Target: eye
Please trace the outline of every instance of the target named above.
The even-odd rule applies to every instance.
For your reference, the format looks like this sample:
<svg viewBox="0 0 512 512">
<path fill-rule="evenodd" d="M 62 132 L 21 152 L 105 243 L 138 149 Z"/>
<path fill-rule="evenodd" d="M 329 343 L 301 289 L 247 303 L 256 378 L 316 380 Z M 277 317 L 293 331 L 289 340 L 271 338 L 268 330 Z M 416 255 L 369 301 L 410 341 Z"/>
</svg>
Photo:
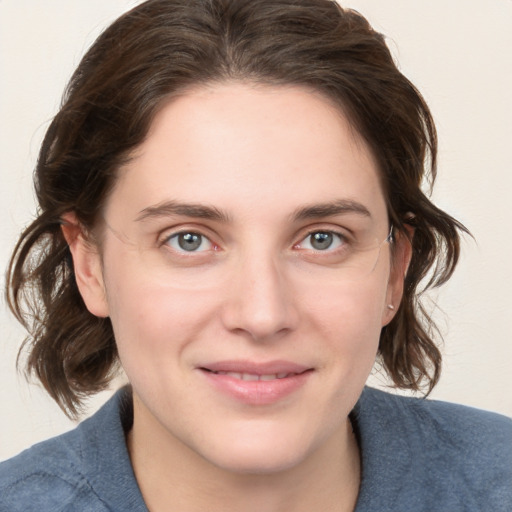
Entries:
<svg viewBox="0 0 512 512">
<path fill-rule="evenodd" d="M 295 248 L 318 251 L 324 251 L 337 249 L 345 243 L 345 238 L 340 234 L 330 231 L 316 231 L 308 234 L 302 241 L 295 245 Z"/>
<path fill-rule="evenodd" d="M 168 237 L 165 242 L 168 245 L 173 249 L 180 252 L 201 252 L 211 250 L 213 246 L 212 242 L 208 238 L 201 234 L 193 232 L 180 232 Z"/>
</svg>

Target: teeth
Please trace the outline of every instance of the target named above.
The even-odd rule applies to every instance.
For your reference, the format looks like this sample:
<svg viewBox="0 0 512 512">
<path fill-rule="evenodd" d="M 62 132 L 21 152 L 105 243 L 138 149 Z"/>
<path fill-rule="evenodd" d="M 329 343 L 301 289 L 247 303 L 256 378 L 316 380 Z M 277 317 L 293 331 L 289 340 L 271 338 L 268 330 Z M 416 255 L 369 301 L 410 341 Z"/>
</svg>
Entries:
<svg viewBox="0 0 512 512">
<path fill-rule="evenodd" d="M 242 380 L 247 381 L 255 381 L 259 380 L 259 376 L 254 374 L 243 373 L 242 376 Z"/>
<path fill-rule="evenodd" d="M 268 381 L 277 379 L 281 379 L 295 375 L 294 373 L 280 372 L 282 373 L 261 375 L 246 373 L 235 372 L 225 371 L 216 371 L 212 373 L 220 375 L 225 375 L 239 380 L 248 381 Z"/>
</svg>

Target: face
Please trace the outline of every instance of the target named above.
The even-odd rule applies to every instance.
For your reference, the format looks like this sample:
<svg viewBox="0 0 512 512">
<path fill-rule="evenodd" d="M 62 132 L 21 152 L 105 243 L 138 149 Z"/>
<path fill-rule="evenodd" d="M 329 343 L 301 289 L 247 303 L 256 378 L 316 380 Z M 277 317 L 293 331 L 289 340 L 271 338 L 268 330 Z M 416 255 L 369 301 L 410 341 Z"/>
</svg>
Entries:
<svg viewBox="0 0 512 512">
<path fill-rule="evenodd" d="M 347 417 L 359 396 L 376 357 L 380 330 L 393 315 L 387 304 L 399 302 L 401 282 L 392 271 L 386 207 L 374 159 L 342 114 L 323 97 L 303 88 L 259 86 L 232 83 L 196 89 L 172 101 L 157 114 L 147 138 L 121 173 L 104 211 L 105 226 L 100 255 L 89 255 L 76 277 L 87 305 L 94 314 L 111 317 L 122 364 L 134 390 L 135 424 L 218 467 L 241 472 L 266 472 L 295 466 L 322 448 L 347 424 Z M 80 249 L 72 246 L 76 266 L 80 264 Z"/>
</svg>

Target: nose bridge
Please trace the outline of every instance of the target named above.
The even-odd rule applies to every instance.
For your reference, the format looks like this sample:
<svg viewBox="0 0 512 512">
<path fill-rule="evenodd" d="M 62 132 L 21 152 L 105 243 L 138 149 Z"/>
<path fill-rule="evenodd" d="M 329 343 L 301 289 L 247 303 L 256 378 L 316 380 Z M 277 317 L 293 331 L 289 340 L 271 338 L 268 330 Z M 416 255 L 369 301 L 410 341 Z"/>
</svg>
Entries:
<svg viewBox="0 0 512 512">
<path fill-rule="evenodd" d="M 293 328 L 298 318 L 294 306 L 290 280 L 288 279 L 284 263 L 279 256 L 271 251 L 260 248 L 256 250 L 244 252 L 239 258 L 235 266 L 235 273 L 225 305 L 224 318 L 227 327 L 231 330 L 244 331 L 254 339 L 263 340 Z"/>
</svg>

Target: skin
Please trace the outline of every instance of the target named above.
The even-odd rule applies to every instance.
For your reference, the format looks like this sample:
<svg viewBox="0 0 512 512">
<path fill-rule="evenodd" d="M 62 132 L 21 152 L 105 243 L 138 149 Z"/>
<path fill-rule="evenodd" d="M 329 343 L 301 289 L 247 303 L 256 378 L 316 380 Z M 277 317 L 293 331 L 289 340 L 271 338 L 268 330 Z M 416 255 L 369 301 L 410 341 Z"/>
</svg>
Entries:
<svg viewBox="0 0 512 512">
<path fill-rule="evenodd" d="M 251 511 L 354 510 L 360 478 L 358 449 L 348 417 L 362 390 L 377 353 L 380 329 L 390 321 L 401 298 L 404 274 L 410 255 L 407 243 L 398 235 L 393 253 L 387 243 L 381 243 L 365 273 L 348 272 L 338 251 L 340 239 L 334 237 L 334 249 L 314 250 L 308 233 L 347 230 L 361 238 L 384 242 L 389 231 L 385 201 L 373 155 L 337 108 L 322 96 L 304 88 L 260 86 L 244 83 L 224 83 L 196 88 L 167 103 L 156 116 L 147 138 L 123 170 L 105 206 L 101 248 L 90 246 L 71 213 L 63 229 L 73 255 L 78 285 L 89 311 L 98 316 L 111 316 L 121 361 L 134 391 L 134 425 L 127 442 L 137 479 L 150 511 L 167 510 L 170 503 L 178 510 Z M 286 360 L 309 368 L 305 384 L 278 400 L 262 405 L 245 402 L 218 390 L 199 368 L 224 359 L 258 362 Z M 303 213 L 310 205 L 341 203 L 366 208 L 367 214 L 355 211 Z M 187 252 L 180 248 L 177 231 L 204 235 L 199 249 Z M 182 202 L 203 208 L 175 210 Z"/>
</svg>

